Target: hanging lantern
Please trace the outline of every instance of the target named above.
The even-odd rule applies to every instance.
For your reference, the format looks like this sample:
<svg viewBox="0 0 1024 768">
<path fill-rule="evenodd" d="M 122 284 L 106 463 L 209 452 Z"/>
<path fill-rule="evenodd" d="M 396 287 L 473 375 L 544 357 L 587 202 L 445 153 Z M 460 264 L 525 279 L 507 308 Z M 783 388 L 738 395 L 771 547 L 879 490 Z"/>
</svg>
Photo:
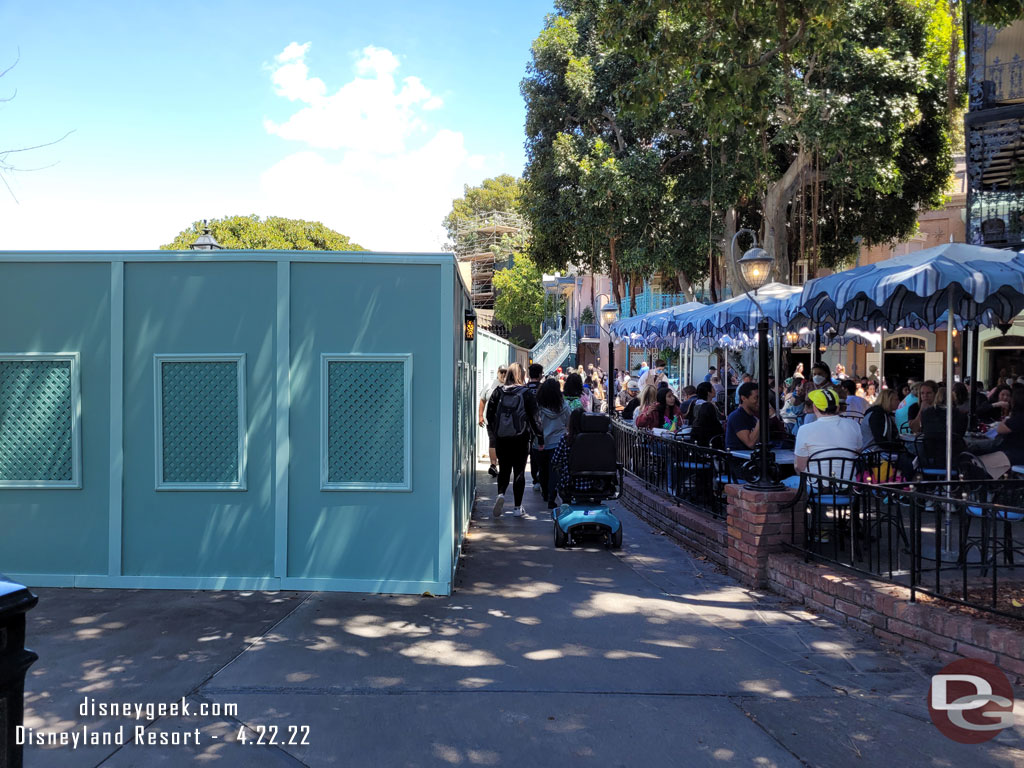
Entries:
<svg viewBox="0 0 1024 768">
<path fill-rule="evenodd" d="M 476 327 L 476 316 L 475 311 L 471 309 L 467 309 L 465 312 L 464 323 L 464 339 L 467 341 L 472 341 L 475 339 Z"/>
</svg>

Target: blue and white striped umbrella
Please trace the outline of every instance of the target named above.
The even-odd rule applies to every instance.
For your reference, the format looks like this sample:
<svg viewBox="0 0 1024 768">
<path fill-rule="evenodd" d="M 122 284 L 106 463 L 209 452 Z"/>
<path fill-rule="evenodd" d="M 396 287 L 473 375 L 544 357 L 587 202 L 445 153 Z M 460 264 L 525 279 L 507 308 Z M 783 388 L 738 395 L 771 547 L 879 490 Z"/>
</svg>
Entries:
<svg viewBox="0 0 1024 768">
<path fill-rule="evenodd" d="M 616 321 L 610 326 L 611 335 L 615 338 L 636 346 L 677 346 L 681 339 L 675 320 L 675 315 L 706 307 L 698 302 L 688 303 Z"/>
<path fill-rule="evenodd" d="M 871 328 L 880 327 L 890 331 L 904 324 L 935 329 L 951 305 L 956 320 L 968 325 L 1008 322 L 1024 309 L 1024 254 L 960 243 L 950 243 L 807 281 L 800 298 L 800 311 L 817 321 L 834 318 L 843 323 Z"/>
<path fill-rule="evenodd" d="M 756 300 L 744 294 L 675 317 L 678 334 L 685 335 L 714 336 L 739 331 L 743 332 L 754 329 L 762 316 L 762 311 L 771 324 L 786 328 L 797 316 L 796 311 L 800 304 L 801 288 L 779 283 L 770 283 L 757 290 Z"/>
</svg>

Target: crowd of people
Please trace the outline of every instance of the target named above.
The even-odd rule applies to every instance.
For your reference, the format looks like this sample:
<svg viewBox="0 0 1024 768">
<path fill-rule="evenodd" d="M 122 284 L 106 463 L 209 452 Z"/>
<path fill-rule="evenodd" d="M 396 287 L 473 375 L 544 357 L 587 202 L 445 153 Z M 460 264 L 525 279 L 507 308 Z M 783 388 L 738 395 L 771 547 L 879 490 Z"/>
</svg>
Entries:
<svg viewBox="0 0 1024 768">
<path fill-rule="evenodd" d="M 566 494 L 568 452 L 580 424 L 574 413 L 610 412 L 641 429 L 662 429 L 674 434 L 686 431 L 687 439 L 698 445 L 747 452 L 760 443 L 763 429 L 774 443 L 793 446 L 795 472 L 805 471 L 812 456 L 833 450 L 882 451 L 898 458 L 898 469 L 906 478 L 923 469 L 927 457 L 915 452 L 914 445 L 939 444 L 932 454 L 945 456 L 947 408 L 953 408 L 953 455 L 972 451 L 994 479 L 1004 476 L 1015 464 L 1024 464 L 1024 380 L 1002 378 L 988 391 L 980 383 L 955 383 L 950 389 L 938 382 L 910 380 L 898 390 L 881 387 L 873 378 L 851 379 L 839 365 L 833 373 L 825 362 L 815 362 L 806 378 L 801 363 L 780 387 L 768 376 L 769 424 L 761 426 L 758 384 L 747 374 L 738 375 L 730 368 L 722 373 L 730 378 L 729 398 L 715 366 L 699 385 L 672 389 L 663 358 L 633 374 L 614 372 L 617 385 L 614 402 L 609 402 L 606 376 L 595 366 L 559 369 L 546 378 L 541 365 L 531 364 L 527 372 L 517 363 L 499 368 L 495 381 L 481 393 L 478 422 L 487 427 L 490 456 L 489 473 L 497 479 L 498 492 L 493 511 L 495 518 L 503 513 L 510 484 L 514 516 L 522 516 L 528 459 L 534 487 L 553 510 Z"/>
</svg>

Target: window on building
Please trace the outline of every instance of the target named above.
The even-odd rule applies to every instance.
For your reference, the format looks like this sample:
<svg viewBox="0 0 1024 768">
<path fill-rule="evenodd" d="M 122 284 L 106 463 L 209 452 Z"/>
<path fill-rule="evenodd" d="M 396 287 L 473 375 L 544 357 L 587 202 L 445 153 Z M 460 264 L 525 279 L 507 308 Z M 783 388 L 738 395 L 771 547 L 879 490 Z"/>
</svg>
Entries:
<svg viewBox="0 0 1024 768">
<path fill-rule="evenodd" d="M 412 355 L 334 355 L 324 354 L 321 366 L 321 490 L 411 490 L 411 405 Z M 369 391 L 374 392 L 374 404 L 369 408 L 360 395 Z"/>
<path fill-rule="evenodd" d="M 794 262 L 793 281 L 793 285 L 803 285 L 808 279 L 808 261 L 805 259 L 801 259 Z"/>
<path fill-rule="evenodd" d="M 77 354 L 43 355 L 0 355 L 0 488 L 81 488 L 79 368 Z"/>
<path fill-rule="evenodd" d="M 917 351 L 922 352 L 927 351 L 927 343 L 924 339 L 914 336 L 893 336 L 885 340 L 885 351 Z"/>
<path fill-rule="evenodd" d="M 156 404 L 156 485 L 158 490 L 246 490 L 246 472 L 245 354 L 233 355 L 159 355 L 155 356 Z"/>
</svg>

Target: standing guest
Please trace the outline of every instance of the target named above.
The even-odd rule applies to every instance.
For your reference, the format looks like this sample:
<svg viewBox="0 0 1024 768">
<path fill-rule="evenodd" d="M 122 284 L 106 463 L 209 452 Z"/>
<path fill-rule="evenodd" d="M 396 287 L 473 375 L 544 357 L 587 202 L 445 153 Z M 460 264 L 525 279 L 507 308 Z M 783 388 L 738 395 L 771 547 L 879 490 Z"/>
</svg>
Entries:
<svg viewBox="0 0 1024 768">
<path fill-rule="evenodd" d="M 879 396 L 876 403 L 868 408 L 861 422 L 861 434 L 863 450 L 868 451 L 878 449 L 890 449 L 897 445 L 899 439 L 894 414 L 899 402 L 899 397 L 895 390 L 884 390 Z"/>
<path fill-rule="evenodd" d="M 723 434 L 721 413 L 712 401 L 713 391 L 710 382 L 703 382 L 697 386 L 697 398 L 688 413 L 688 418 L 691 428 L 691 438 L 697 445 L 708 446 L 713 438 Z"/>
<path fill-rule="evenodd" d="M 635 414 L 641 403 L 637 381 L 633 379 L 628 379 L 626 385 L 626 393 L 628 400 L 625 405 L 622 412 L 622 418 L 625 420 L 634 420 Z"/>
<path fill-rule="evenodd" d="M 702 381 L 710 383 L 713 377 L 717 374 L 717 367 L 712 365 L 708 367 L 708 372 Z"/>
<path fill-rule="evenodd" d="M 539 463 L 542 492 L 549 509 L 555 508 L 556 489 L 551 481 L 551 457 L 566 431 L 571 412 L 556 381 L 550 380 L 541 385 L 537 396 L 542 432 L 542 438 Z"/>
<path fill-rule="evenodd" d="M 832 386 L 830 369 L 826 363 L 819 361 L 812 366 L 812 381 L 815 389 L 818 389 Z"/>
<path fill-rule="evenodd" d="M 822 452 L 833 451 L 837 449 L 856 450 L 861 443 L 861 428 L 855 421 L 839 418 L 839 398 L 836 392 L 830 389 L 817 389 L 809 392 L 807 396 L 815 411 L 815 420 L 802 426 L 797 434 L 794 450 L 796 472 L 804 472 L 808 467 L 808 459 Z M 795 483 L 799 483 L 798 476 Z"/>
<path fill-rule="evenodd" d="M 643 372 L 640 377 L 639 384 L 641 391 L 648 383 L 657 387 L 661 381 L 667 381 L 667 377 L 665 373 L 666 363 L 664 359 L 659 358 L 655 360 L 654 367 Z"/>
<path fill-rule="evenodd" d="M 542 440 L 542 433 L 535 396 L 524 384 L 524 372 L 520 363 L 511 363 L 507 369 L 504 385 L 495 389 L 488 402 L 487 409 L 488 434 L 495 446 L 498 462 L 498 493 L 493 510 L 493 517 L 500 517 L 505 503 L 505 497 L 511 475 L 512 480 L 514 507 L 513 516 L 522 517 L 525 513 L 522 502 L 525 485 L 525 470 L 532 434 Z"/>
<path fill-rule="evenodd" d="M 500 365 L 497 370 L 496 377 L 486 388 L 481 391 L 478 408 L 478 425 L 485 428 L 485 409 L 492 394 L 496 389 L 503 385 L 506 377 L 507 369 L 505 365 Z M 494 442 L 490 438 L 490 431 L 488 431 L 489 443 L 489 454 L 490 464 L 488 472 L 492 477 L 497 477 L 498 473 L 497 466 L 497 456 Z"/>
<path fill-rule="evenodd" d="M 846 408 L 845 412 L 851 416 L 859 417 L 863 417 L 868 407 L 866 399 L 857 395 L 857 386 L 856 382 L 850 379 L 843 379 L 840 383 L 846 392 Z"/>
<path fill-rule="evenodd" d="M 658 389 L 656 404 L 653 408 L 648 409 L 636 419 L 636 426 L 644 428 L 659 428 L 671 423 L 675 420 L 681 420 L 683 415 L 676 398 L 670 388 L 666 387 Z"/>
<path fill-rule="evenodd" d="M 585 412 L 591 412 L 591 404 L 589 392 L 585 391 L 582 378 L 576 373 L 570 373 L 566 378 L 565 384 L 563 390 L 563 394 L 571 410 L 578 408 L 583 408 Z"/>
<path fill-rule="evenodd" d="M 871 379 L 867 384 L 864 390 L 863 397 L 870 407 L 872 405 L 876 402 L 878 395 L 877 383 Z M 897 406 L 899 398 L 897 395 Z"/>
<path fill-rule="evenodd" d="M 606 397 L 602 379 L 599 372 L 593 372 L 591 375 L 590 388 L 592 400 L 592 412 L 599 413 L 605 410 L 605 403 Z"/>
<path fill-rule="evenodd" d="M 540 491 L 541 487 L 538 469 L 537 465 L 540 459 L 539 455 L 538 440 L 532 440 L 529 453 L 530 461 L 530 467 L 532 486 L 535 491 Z M 526 386 L 536 399 L 537 393 L 540 386 L 543 373 L 543 366 L 537 363 L 533 363 L 527 368 L 528 378 Z"/>
<path fill-rule="evenodd" d="M 740 407 L 736 409 L 728 416 L 725 433 L 725 446 L 727 450 L 748 450 L 753 449 L 759 438 L 759 425 L 757 416 L 759 404 L 757 385 L 752 382 L 747 382 L 739 386 L 739 395 Z"/>
</svg>

